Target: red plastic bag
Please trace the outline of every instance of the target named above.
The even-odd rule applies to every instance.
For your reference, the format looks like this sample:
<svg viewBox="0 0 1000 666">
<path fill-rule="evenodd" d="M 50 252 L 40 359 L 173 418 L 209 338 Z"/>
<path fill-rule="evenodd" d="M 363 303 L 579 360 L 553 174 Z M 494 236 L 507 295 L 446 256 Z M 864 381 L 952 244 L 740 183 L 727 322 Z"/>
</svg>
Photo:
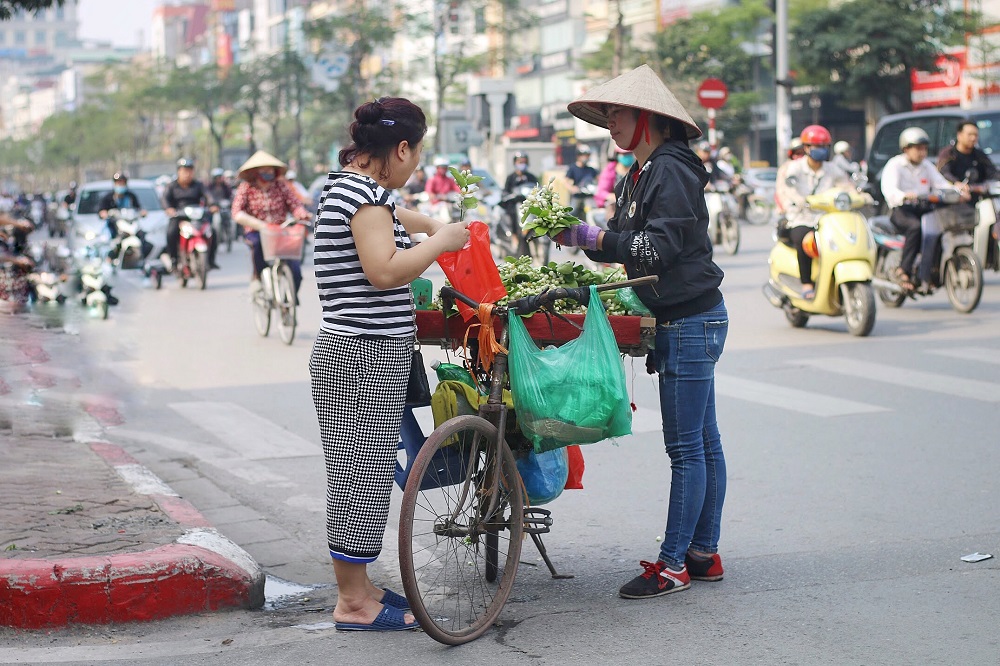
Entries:
<svg viewBox="0 0 1000 666">
<path fill-rule="evenodd" d="M 569 473 L 564 489 L 583 489 L 582 478 L 585 468 L 585 464 L 580 445 L 571 445 L 566 447 L 569 465 Z"/>
<path fill-rule="evenodd" d="M 470 240 L 461 250 L 441 254 L 437 260 L 452 286 L 462 293 L 480 302 L 495 302 L 507 295 L 491 251 L 488 225 L 481 221 L 469 222 Z M 466 321 L 473 317 L 473 310 L 463 303 L 457 302 L 458 311 Z"/>
</svg>

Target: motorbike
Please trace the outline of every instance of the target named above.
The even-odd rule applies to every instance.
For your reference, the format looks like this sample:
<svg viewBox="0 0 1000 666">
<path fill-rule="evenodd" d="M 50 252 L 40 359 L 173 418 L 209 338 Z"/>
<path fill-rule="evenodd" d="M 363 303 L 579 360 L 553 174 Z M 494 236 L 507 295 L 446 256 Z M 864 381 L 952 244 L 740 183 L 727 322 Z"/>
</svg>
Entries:
<svg viewBox="0 0 1000 666">
<path fill-rule="evenodd" d="M 225 245 L 227 253 L 232 251 L 232 246 L 235 235 L 231 218 L 231 200 L 225 199 L 219 201 L 219 209 L 213 213 L 212 220 L 213 231 L 218 235 L 220 245 Z"/>
<path fill-rule="evenodd" d="M 68 208 L 60 206 L 55 211 L 51 218 L 48 229 L 49 237 L 53 238 L 57 236 L 62 238 L 66 236 L 67 230 L 70 224 L 70 220 L 71 216 Z"/>
<path fill-rule="evenodd" d="M 727 181 L 722 180 L 715 182 L 712 189 L 705 191 L 705 198 L 709 214 L 708 232 L 714 246 L 721 245 L 728 254 L 735 255 L 738 251 L 740 243 L 740 232 L 738 218 L 738 204 L 731 191 L 731 186 Z"/>
<path fill-rule="evenodd" d="M 872 217 L 872 227 L 877 245 L 876 277 L 888 285 L 878 289 L 879 299 L 889 307 L 900 307 L 908 297 L 915 299 L 933 294 L 936 288 L 945 286 L 952 308 L 961 313 L 970 313 L 978 306 L 983 290 L 983 266 L 974 250 L 973 233 L 977 226 L 976 211 L 972 206 L 959 204 L 959 192 L 952 190 L 942 190 L 919 196 L 912 202 L 928 211 L 922 216 L 925 240 L 921 255 L 926 251 L 933 252 L 929 280 L 921 280 L 919 275 L 911 278 L 915 289 L 905 289 L 896 274 L 901 260 L 904 236 L 900 234 L 887 216 Z M 920 266 L 924 257 L 918 256 L 914 266 Z"/>
<path fill-rule="evenodd" d="M 209 242 L 213 232 L 210 218 L 206 216 L 206 208 L 199 206 L 187 206 L 178 212 L 180 238 L 177 265 L 173 267 L 173 271 L 180 279 L 182 287 L 186 287 L 189 280 L 197 279 L 203 291 L 207 286 Z M 154 279 L 159 289 L 160 283 L 157 275 Z"/>
<path fill-rule="evenodd" d="M 775 234 L 775 244 L 768 258 L 770 277 L 762 290 L 772 305 L 783 310 L 790 324 L 796 328 L 804 328 L 811 315 L 844 316 L 849 333 L 856 336 L 868 336 L 874 327 L 876 312 L 873 286 L 876 261 L 876 245 L 866 220 L 858 211 L 866 205 L 868 198 L 856 191 L 838 187 L 807 197 L 808 208 L 819 213 L 815 223 L 814 239 L 817 252 L 812 265 L 815 298 L 802 298 L 796 247 L 792 247 L 787 226 L 780 226 Z M 887 281 L 883 286 L 892 287 Z"/>
<path fill-rule="evenodd" d="M 1000 227 L 997 223 L 996 205 L 1000 197 L 1000 181 L 993 182 L 970 186 L 970 191 L 981 196 L 976 205 L 976 224 L 973 234 L 973 250 L 980 262 L 984 271 L 988 268 L 1000 273 Z"/>
<path fill-rule="evenodd" d="M 67 300 L 69 287 L 67 283 L 67 276 L 58 274 L 48 271 L 37 271 L 28 274 L 28 280 L 32 287 L 33 296 L 36 303 L 55 303 L 62 304 Z"/>
<path fill-rule="evenodd" d="M 109 221 L 117 230 L 117 234 L 112 240 L 109 255 L 114 273 L 122 269 L 143 267 L 146 259 L 152 249 L 152 245 L 145 240 L 145 233 L 139 226 L 139 212 L 133 209 L 112 209 L 107 212 Z"/>
<path fill-rule="evenodd" d="M 520 216 L 519 207 L 539 183 L 528 181 L 516 187 L 513 191 L 502 197 L 500 201 L 493 211 L 491 222 L 491 243 L 493 247 L 495 257 L 499 262 L 509 256 L 519 257 L 529 254 L 529 249 L 527 241 L 520 230 L 520 221 L 519 217 L 515 220 L 511 216 Z"/>
<path fill-rule="evenodd" d="M 96 316 L 102 319 L 108 319 L 110 305 L 117 303 L 117 299 L 111 296 L 110 280 L 112 269 L 107 259 L 109 252 L 109 245 L 104 235 L 94 230 L 76 229 L 77 240 L 83 242 L 76 245 L 75 256 L 77 267 L 77 286 L 81 303 Z"/>
</svg>

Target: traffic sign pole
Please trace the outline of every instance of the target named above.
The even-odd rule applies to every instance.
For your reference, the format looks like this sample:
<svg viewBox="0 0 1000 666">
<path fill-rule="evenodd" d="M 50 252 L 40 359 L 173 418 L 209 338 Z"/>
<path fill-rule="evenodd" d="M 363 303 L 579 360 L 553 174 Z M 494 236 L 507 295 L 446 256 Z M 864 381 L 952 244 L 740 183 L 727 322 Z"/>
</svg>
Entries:
<svg viewBox="0 0 1000 666">
<path fill-rule="evenodd" d="M 708 141 L 713 151 L 717 148 L 716 124 L 715 122 L 716 116 L 716 112 L 715 108 L 710 108 L 707 110 L 708 122 Z"/>
</svg>

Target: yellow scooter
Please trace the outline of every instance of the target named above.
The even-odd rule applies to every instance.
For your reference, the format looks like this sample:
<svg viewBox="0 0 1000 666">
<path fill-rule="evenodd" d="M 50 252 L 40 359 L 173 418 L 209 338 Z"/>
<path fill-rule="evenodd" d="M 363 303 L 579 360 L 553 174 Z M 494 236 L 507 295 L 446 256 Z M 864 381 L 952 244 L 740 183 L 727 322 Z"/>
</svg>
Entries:
<svg viewBox="0 0 1000 666">
<path fill-rule="evenodd" d="M 763 291 L 770 303 L 783 310 L 792 327 L 803 328 L 811 315 L 844 316 L 849 332 L 856 336 L 867 336 L 874 327 L 876 311 L 873 279 L 877 248 L 865 217 L 858 211 L 870 202 L 868 197 L 853 190 L 841 188 L 832 188 L 824 192 L 807 197 L 807 204 L 811 210 L 821 212 L 816 221 L 814 234 L 808 235 L 803 243 L 813 251 L 812 280 L 815 285 L 815 298 L 803 299 L 796 250 L 790 242 L 787 228 L 777 230 L 775 245 L 768 258 L 770 278 Z"/>
</svg>

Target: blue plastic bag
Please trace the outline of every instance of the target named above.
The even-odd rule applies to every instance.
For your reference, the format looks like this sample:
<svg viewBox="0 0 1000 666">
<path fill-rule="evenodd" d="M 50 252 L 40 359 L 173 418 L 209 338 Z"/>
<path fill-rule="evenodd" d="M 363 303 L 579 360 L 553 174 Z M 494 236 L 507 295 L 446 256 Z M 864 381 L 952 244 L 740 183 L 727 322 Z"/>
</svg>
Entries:
<svg viewBox="0 0 1000 666">
<path fill-rule="evenodd" d="M 557 498 L 562 492 L 566 484 L 569 473 L 569 465 L 567 452 L 565 448 L 561 448 L 541 453 L 529 452 L 526 457 L 517 459 L 516 463 L 523 482 L 531 505 L 539 505 L 547 503 Z"/>
</svg>

